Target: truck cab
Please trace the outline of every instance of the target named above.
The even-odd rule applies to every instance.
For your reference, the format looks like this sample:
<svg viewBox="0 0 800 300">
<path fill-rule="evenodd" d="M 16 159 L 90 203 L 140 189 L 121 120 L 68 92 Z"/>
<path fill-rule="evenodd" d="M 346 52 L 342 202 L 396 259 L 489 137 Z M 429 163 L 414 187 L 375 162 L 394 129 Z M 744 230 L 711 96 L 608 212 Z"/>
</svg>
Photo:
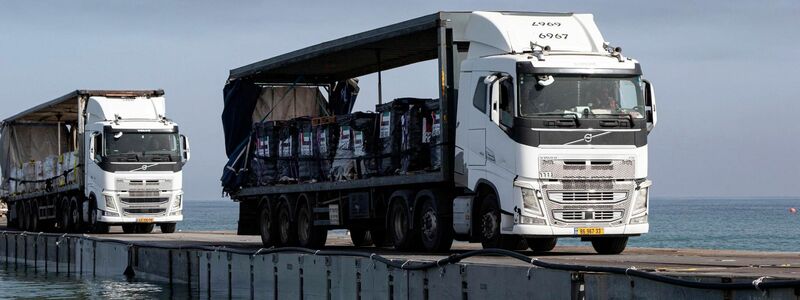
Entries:
<svg viewBox="0 0 800 300">
<path fill-rule="evenodd" d="M 185 136 L 180 134 L 178 125 L 165 117 L 165 99 L 160 97 L 114 98 L 96 96 L 88 98 L 86 112 L 85 144 L 88 149 L 85 153 L 85 191 L 87 199 L 95 199 L 98 208 L 87 208 L 82 211 L 90 213 L 86 219 L 108 224 L 122 225 L 125 231 L 138 231 L 131 223 L 158 224 L 163 231 L 174 231 L 175 223 L 183 220 L 182 168 L 189 159 L 189 145 Z"/>
<path fill-rule="evenodd" d="M 578 237 L 590 241 L 599 253 L 620 253 L 624 248 L 628 237 L 648 233 L 648 191 L 651 183 L 647 178 L 647 136 L 656 124 L 656 113 L 652 86 L 644 79 L 638 61 L 623 56 L 620 48 L 613 47 L 604 41 L 590 14 L 576 14 L 473 12 L 462 34 L 468 45 L 466 53 L 459 51 L 462 58 L 459 74 L 455 166 L 457 180 L 476 194 L 456 200 L 455 206 L 472 206 L 460 216 L 471 213 L 471 234 L 487 247 L 513 248 L 524 238 L 533 250 L 551 250 L 558 237 Z"/>
</svg>

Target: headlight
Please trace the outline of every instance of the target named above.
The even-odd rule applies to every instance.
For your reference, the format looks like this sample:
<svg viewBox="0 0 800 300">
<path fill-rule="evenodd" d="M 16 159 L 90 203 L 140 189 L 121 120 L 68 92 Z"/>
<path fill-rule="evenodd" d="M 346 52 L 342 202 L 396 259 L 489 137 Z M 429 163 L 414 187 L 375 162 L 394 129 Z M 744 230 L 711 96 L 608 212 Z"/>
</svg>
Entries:
<svg viewBox="0 0 800 300">
<path fill-rule="evenodd" d="M 634 205 L 633 210 L 633 214 L 637 214 L 647 210 L 648 194 L 648 192 L 649 188 L 645 187 L 639 189 Z"/>
<path fill-rule="evenodd" d="M 536 190 L 520 187 L 522 195 L 524 208 L 529 211 L 537 215 L 541 216 L 542 212 L 540 208 Z"/>
<path fill-rule="evenodd" d="M 114 199 L 114 197 L 110 195 L 104 195 L 105 205 L 107 210 L 112 211 L 116 211 L 116 207 Z"/>
<path fill-rule="evenodd" d="M 180 195 L 177 195 L 173 204 L 173 208 L 180 208 L 182 203 L 182 194 L 178 194 Z"/>
</svg>

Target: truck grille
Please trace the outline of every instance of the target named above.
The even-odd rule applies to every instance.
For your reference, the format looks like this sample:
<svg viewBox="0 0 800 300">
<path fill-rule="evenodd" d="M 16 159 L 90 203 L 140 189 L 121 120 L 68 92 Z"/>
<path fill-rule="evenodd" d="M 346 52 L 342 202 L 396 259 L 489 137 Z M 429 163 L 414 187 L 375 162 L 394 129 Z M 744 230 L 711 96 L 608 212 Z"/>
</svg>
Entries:
<svg viewBox="0 0 800 300">
<path fill-rule="evenodd" d="M 122 211 L 127 215 L 147 214 L 150 215 L 162 215 L 166 212 L 166 208 L 127 208 Z"/>
<path fill-rule="evenodd" d="M 627 159 L 598 160 L 584 159 L 558 159 L 554 157 L 540 157 L 539 162 L 539 166 L 541 177 L 545 179 L 584 180 L 601 180 L 624 179 L 631 179 L 635 177 L 635 159 L 631 157 Z"/>
<path fill-rule="evenodd" d="M 548 193 L 548 198 L 557 202 L 573 203 L 580 202 L 615 202 L 624 200 L 628 197 L 626 192 L 600 191 L 596 192 L 576 191 L 552 191 Z"/>
<path fill-rule="evenodd" d="M 168 201 L 170 199 L 167 197 L 154 197 L 136 198 L 122 197 L 121 196 L 120 201 L 124 203 L 164 203 Z"/>
<path fill-rule="evenodd" d="M 159 196 L 160 192 L 159 190 L 132 190 L 128 192 L 131 197 L 155 197 Z"/>
<path fill-rule="evenodd" d="M 567 222 L 586 222 L 601 221 L 606 222 L 616 220 L 622 218 L 623 212 L 621 211 L 557 211 L 553 213 L 555 219 Z"/>
</svg>

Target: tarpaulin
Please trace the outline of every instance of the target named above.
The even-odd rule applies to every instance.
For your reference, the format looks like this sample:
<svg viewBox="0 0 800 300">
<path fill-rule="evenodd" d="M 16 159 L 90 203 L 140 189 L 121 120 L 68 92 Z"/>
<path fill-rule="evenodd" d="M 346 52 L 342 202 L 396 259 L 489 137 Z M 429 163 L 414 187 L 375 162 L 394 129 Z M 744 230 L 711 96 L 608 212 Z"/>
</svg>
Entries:
<svg viewBox="0 0 800 300">
<path fill-rule="evenodd" d="M 245 79 L 236 79 L 226 84 L 223 91 L 224 97 L 224 106 L 222 116 L 221 116 L 225 138 L 226 153 L 229 158 L 235 153 L 235 149 L 250 135 L 252 127 L 252 116 L 257 100 L 261 93 L 261 87 Z"/>
</svg>

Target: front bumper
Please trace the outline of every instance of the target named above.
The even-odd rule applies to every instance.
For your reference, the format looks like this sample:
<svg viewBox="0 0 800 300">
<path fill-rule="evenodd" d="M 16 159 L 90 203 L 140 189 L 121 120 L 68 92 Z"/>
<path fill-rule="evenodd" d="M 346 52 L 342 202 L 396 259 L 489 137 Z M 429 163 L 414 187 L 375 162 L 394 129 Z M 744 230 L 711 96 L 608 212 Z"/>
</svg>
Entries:
<svg viewBox="0 0 800 300">
<path fill-rule="evenodd" d="M 151 218 L 145 215 L 141 216 L 133 217 L 124 217 L 102 216 L 98 216 L 98 221 L 106 223 L 141 223 L 141 218 Z M 179 222 L 183 220 L 183 215 L 176 215 L 174 216 L 162 216 L 152 217 L 152 218 L 152 222 L 146 222 L 149 223 L 172 223 Z"/>
<path fill-rule="evenodd" d="M 571 237 L 586 237 L 617 236 L 631 236 L 644 234 L 649 231 L 649 224 L 646 223 L 642 224 L 635 224 L 611 227 L 606 227 L 594 225 L 590 225 L 585 227 L 599 227 L 604 228 L 604 235 L 578 235 L 574 232 L 576 227 L 557 227 L 546 225 L 528 225 L 516 224 L 510 233 L 511 234 L 527 236 L 548 236 Z"/>
</svg>

